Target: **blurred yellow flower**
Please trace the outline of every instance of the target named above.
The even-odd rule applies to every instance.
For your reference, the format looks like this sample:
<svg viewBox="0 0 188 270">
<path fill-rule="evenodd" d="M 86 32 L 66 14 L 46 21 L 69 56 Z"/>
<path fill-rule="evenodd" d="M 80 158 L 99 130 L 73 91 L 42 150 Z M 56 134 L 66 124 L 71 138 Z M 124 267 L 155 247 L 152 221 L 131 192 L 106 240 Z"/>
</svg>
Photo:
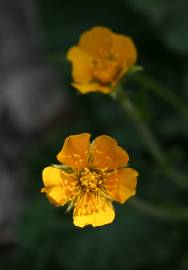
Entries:
<svg viewBox="0 0 188 270">
<path fill-rule="evenodd" d="M 90 92 L 98 91 L 104 93 L 111 93 L 118 82 L 127 71 L 135 64 L 137 57 L 137 52 L 134 44 L 131 38 L 124 35 L 114 33 L 109 29 L 105 27 L 95 27 L 85 32 L 81 36 L 78 45 L 70 48 L 68 52 L 67 57 L 72 63 L 73 86 L 83 94 Z"/>
<path fill-rule="evenodd" d="M 97 137 L 90 145 L 90 134 L 86 133 L 75 135 L 67 137 L 61 151 L 57 156 L 57 159 L 64 165 L 46 167 L 43 171 L 43 176 L 44 188 L 40 191 L 45 192 L 50 202 L 57 206 L 62 206 L 68 202 L 68 209 L 74 207 L 73 219 L 76 226 L 83 227 L 87 225 L 100 226 L 110 223 L 114 220 L 115 214 L 112 202 L 114 200 L 118 202 L 123 203 L 130 197 L 136 193 L 136 188 L 138 172 L 130 168 L 126 168 L 129 158 L 128 154 L 116 143 L 118 142 L 109 136 L 104 135 Z"/>
</svg>

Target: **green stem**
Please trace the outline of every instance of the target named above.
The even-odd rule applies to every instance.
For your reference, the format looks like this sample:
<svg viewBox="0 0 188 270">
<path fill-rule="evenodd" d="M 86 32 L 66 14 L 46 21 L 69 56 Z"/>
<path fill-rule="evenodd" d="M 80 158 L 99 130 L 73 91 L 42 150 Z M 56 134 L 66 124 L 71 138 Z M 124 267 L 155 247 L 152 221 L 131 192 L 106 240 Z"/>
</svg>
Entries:
<svg viewBox="0 0 188 270">
<path fill-rule="evenodd" d="M 122 105 L 127 114 L 132 121 L 136 127 L 138 131 L 139 135 L 141 135 L 146 146 L 150 151 L 153 157 L 156 161 L 162 165 L 163 165 L 167 162 L 166 159 L 166 158 L 160 146 L 156 140 L 153 137 L 149 128 L 146 123 L 145 123 L 142 121 L 138 112 L 135 108 L 133 104 L 122 91 L 119 96 L 121 105 Z"/>
<path fill-rule="evenodd" d="M 169 209 L 160 207 L 147 202 L 142 199 L 136 198 L 134 198 L 129 201 L 129 203 L 130 205 L 138 210 L 150 215 L 154 217 L 169 221 L 188 221 L 188 208 L 180 206 L 181 207 L 176 207 Z"/>
<path fill-rule="evenodd" d="M 137 74 L 132 77 L 132 80 L 138 83 L 143 86 L 145 90 L 152 92 L 159 97 L 170 104 L 173 107 L 181 113 L 186 117 L 188 118 L 188 104 L 177 95 L 171 90 L 164 86 L 160 83 L 146 74 L 142 73 L 143 74 Z"/>
<path fill-rule="evenodd" d="M 181 173 L 176 169 L 170 165 L 168 160 L 164 152 L 152 133 L 148 126 L 141 118 L 139 113 L 136 109 L 134 105 L 129 99 L 121 87 L 120 86 L 118 90 L 117 88 L 117 93 L 116 97 L 119 101 L 121 105 L 124 109 L 129 117 L 132 121 L 140 136 L 148 149 L 148 150 L 157 163 L 162 167 L 164 172 L 167 176 L 170 179 L 175 183 L 181 187 L 185 189 L 188 189 L 188 181 L 187 176 L 186 176 Z"/>
</svg>

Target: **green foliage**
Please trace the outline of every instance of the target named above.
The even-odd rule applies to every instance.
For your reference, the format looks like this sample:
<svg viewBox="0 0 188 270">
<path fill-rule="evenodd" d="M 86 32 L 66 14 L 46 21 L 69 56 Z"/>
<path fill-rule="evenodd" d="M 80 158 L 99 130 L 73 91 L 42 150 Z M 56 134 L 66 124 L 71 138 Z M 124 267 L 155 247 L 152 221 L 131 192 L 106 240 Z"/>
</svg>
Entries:
<svg viewBox="0 0 188 270">
<path fill-rule="evenodd" d="M 154 29 L 162 40 L 165 42 L 168 47 L 178 53 L 183 55 L 187 55 L 188 51 L 188 29 L 187 31 L 188 19 L 187 15 L 188 13 L 188 2 L 185 0 L 173 0 L 175 1 L 167 0 L 141 0 L 143 1 L 135 0 L 123 0 L 129 3 L 132 7 L 140 12 L 146 16 Z"/>
</svg>

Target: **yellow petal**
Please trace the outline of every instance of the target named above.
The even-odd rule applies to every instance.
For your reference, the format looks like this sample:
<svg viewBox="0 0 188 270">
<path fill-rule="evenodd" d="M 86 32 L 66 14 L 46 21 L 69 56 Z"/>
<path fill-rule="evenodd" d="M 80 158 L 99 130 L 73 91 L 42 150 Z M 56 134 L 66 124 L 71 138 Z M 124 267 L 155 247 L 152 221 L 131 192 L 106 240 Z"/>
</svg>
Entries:
<svg viewBox="0 0 188 270">
<path fill-rule="evenodd" d="M 115 212 L 111 203 L 104 198 L 101 198 L 93 194 L 85 193 L 86 194 L 82 196 L 85 198 L 80 199 L 76 204 L 74 211 L 73 217 L 74 221 L 74 225 L 78 226 L 79 227 L 83 227 L 87 225 L 92 225 L 93 227 L 105 225 L 110 223 L 114 220 L 115 216 Z"/>
<path fill-rule="evenodd" d="M 117 54 L 119 61 L 121 61 L 123 69 L 124 68 L 129 68 L 133 65 L 134 65 L 137 59 L 137 51 L 135 46 L 131 38 L 120 34 L 112 34 L 113 42 L 113 49 L 116 54 Z"/>
<path fill-rule="evenodd" d="M 121 203 L 123 203 L 130 197 L 135 195 L 136 191 L 137 180 L 138 172 L 131 168 L 123 168 L 125 169 L 120 169 L 109 174 L 109 176 L 106 176 L 105 179 L 105 183 L 104 185 L 111 199 L 112 199 Z"/>
<path fill-rule="evenodd" d="M 112 44 L 112 38 L 111 34 L 112 34 L 111 30 L 105 27 L 93 27 L 91 30 L 87 31 L 82 34 L 79 42 L 79 46 L 94 57 L 96 57 L 101 56 L 104 52 L 108 52 L 111 48 Z"/>
<path fill-rule="evenodd" d="M 74 83 L 72 85 L 83 94 L 86 94 L 92 92 L 97 92 L 108 93 L 112 92 L 113 89 L 109 86 L 110 87 L 106 86 L 103 86 L 96 82 L 89 82 L 91 83 L 86 83 L 82 84 Z"/>
<path fill-rule="evenodd" d="M 76 184 L 76 176 L 71 174 L 68 174 L 61 170 L 57 168 L 52 167 L 48 167 L 43 170 L 43 180 L 45 188 L 42 188 L 41 192 L 45 193 L 48 198 L 50 202 L 57 206 L 61 206 L 68 202 L 71 198 L 74 193 L 75 188 Z"/>
<path fill-rule="evenodd" d="M 82 168 L 87 167 L 88 160 L 89 154 L 89 150 L 90 144 L 89 139 L 91 135 L 88 133 L 84 133 L 82 134 L 76 135 L 72 135 L 66 138 L 65 142 L 62 149 L 58 155 L 57 154 L 57 159 L 63 164 L 73 168 L 81 169 Z"/>
<path fill-rule="evenodd" d="M 72 75 L 75 82 L 80 83 L 84 83 L 89 81 L 92 80 L 92 57 L 87 53 L 80 48 L 76 46 L 74 47 L 73 47 L 68 51 L 67 58 L 71 61 L 73 66 L 73 70 Z"/>
<path fill-rule="evenodd" d="M 61 186 L 55 186 L 51 188 L 45 188 L 41 191 L 47 194 L 46 195 L 50 202 L 56 206 L 62 206 L 68 202 L 68 198 L 66 196 L 64 191 Z"/>
<path fill-rule="evenodd" d="M 61 170 L 57 168 L 55 168 L 51 166 L 49 166 L 44 169 L 42 174 L 44 186 L 46 187 L 50 187 L 62 184 Z"/>
<path fill-rule="evenodd" d="M 94 141 L 91 146 L 91 152 L 93 159 L 93 161 L 91 165 L 93 168 L 97 168 L 105 170 L 109 170 L 118 168 L 124 166 L 128 163 L 129 157 L 127 153 L 124 149 L 117 145 L 117 144 L 116 140 L 107 135 L 104 135 L 97 137 Z"/>
</svg>

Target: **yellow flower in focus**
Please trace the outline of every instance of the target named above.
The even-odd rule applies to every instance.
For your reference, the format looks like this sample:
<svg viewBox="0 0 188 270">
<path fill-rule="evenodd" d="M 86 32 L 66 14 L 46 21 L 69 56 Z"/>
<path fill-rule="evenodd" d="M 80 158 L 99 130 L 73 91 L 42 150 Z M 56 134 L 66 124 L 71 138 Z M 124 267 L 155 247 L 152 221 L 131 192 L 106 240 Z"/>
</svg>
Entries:
<svg viewBox="0 0 188 270">
<path fill-rule="evenodd" d="M 118 82 L 127 71 L 135 64 L 137 57 L 137 52 L 134 44 L 131 38 L 124 35 L 114 33 L 109 29 L 105 27 L 95 27 L 90 30 L 83 33 L 80 38 L 78 45 L 73 47 L 69 49 L 67 56 L 68 60 L 72 62 L 72 66 L 73 70 L 72 72 L 73 80 L 73 86 L 83 94 L 90 92 L 98 91 L 104 93 L 111 93 Z"/>
<path fill-rule="evenodd" d="M 43 176 L 44 188 L 40 191 L 45 192 L 50 202 L 57 206 L 62 206 L 68 203 L 68 209 L 74 207 L 73 219 L 76 226 L 83 227 L 87 225 L 100 226 L 110 223 L 114 220 L 115 214 L 112 202 L 114 200 L 123 204 L 127 199 L 135 194 L 138 172 L 130 168 L 126 168 L 129 158 L 128 154 L 116 143 L 118 142 L 109 136 L 104 135 L 97 137 L 90 145 L 90 134 L 86 133 L 75 135 L 67 137 L 61 151 L 57 156 L 57 159 L 64 165 L 46 167 L 43 171 Z"/>
</svg>

